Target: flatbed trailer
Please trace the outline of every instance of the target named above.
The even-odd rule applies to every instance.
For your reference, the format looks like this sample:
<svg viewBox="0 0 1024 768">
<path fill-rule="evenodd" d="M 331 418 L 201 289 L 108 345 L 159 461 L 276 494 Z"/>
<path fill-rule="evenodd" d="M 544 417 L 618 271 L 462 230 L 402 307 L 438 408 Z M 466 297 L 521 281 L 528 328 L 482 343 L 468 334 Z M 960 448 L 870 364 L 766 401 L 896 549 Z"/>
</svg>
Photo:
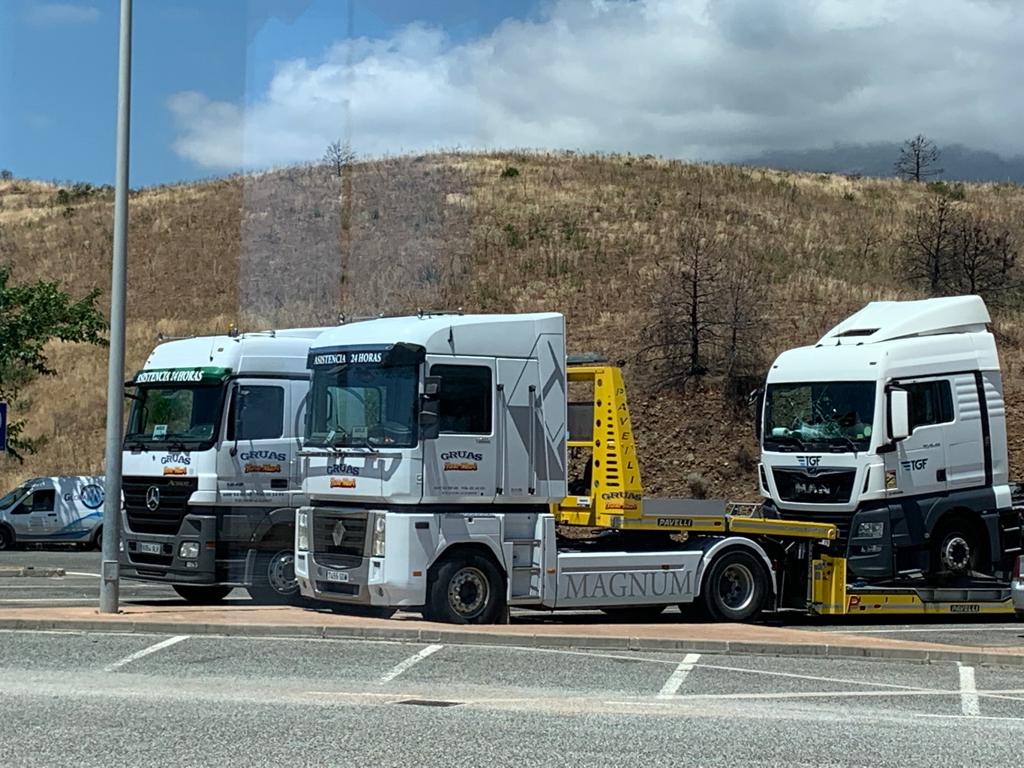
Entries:
<svg viewBox="0 0 1024 768">
<path fill-rule="evenodd" d="M 712 536 L 747 537 L 769 555 L 775 596 L 765 607 L 796 610 L 820 616 L 922 614 L 970 615 L 1014 613 L 1009 585 L 992 579 L 964 579 L 944 586 L 926 585 L 917 580 L 886 584 L 848 583 L 846 565 L 835 525 L 811 521 L 787 520 L 765 517 L 760 502 L 654 498 L 644 496 L 624 383 L 619 367 L 594 363 L 570 365 L 567 370 L 568 381 L 589 387 L 591 399 L 570 403 L 570 448 L 591 453 L 581 487 L 552 510 L 559 525 L 606 529 L 627 538 L 631 534 L 684 534 L 687 540 L 702 541 Z"/>
</svg>

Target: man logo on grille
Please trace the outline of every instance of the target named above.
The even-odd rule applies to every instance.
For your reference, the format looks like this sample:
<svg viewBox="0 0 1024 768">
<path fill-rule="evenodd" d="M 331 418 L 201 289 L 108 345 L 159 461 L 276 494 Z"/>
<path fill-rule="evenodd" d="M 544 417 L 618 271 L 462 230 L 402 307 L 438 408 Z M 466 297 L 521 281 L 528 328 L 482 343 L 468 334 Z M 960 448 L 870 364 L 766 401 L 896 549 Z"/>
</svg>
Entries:
<svg viewBox="0 0 1024 768">
<path fill-rule="evenodd" d="M 147 491 L 146 496 L 146 506 L 151 511 L 155 511 L 159 508 L 160 502 L 160 489 L 156 486 L 150 486 Z"/>
<path fill-rule="evenodd" d="M 346 529 L 342 520 L 338 520 L 333 528 L 332 537 L 335 546 L 339 547 L 341 546 L 346 533 Z"/>
</svg>

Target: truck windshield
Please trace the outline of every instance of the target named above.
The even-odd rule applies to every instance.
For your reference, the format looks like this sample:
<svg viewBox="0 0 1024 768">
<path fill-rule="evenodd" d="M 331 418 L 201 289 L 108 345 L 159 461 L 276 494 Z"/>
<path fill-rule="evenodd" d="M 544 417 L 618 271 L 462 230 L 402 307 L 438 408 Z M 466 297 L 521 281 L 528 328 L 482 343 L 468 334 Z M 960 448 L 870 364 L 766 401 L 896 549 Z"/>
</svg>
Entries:
<svg viewBox="0 0 1024 768">
<path fill-rule="evenodd" d="M 208 447 L 216 439 L 222 406 L 224 387 L 219 385 L 194 385 L 190 386 L 140 386 L 136 390 L 125 441 L 146 446 L 172 448 L 180 444 L 183 449 Z"/>
<path fill-rule="evenodd" d="M 306 441 L 311 446 L 354 447 L 362 446 L 414 447 L 417 440 L 417 365 L 396 365 L 392 366 L 357 364 L 346 364 L 339 366 L 316 368 L 312 377 L 310 408 L 307 420 Z"/>
<path fill-rule="evenodd" d="M 870 446 L 875 403 L 876 384 L 872 381 L 864 382 L 824 382 L 769 385 L 766 393 L 763 447 L 768 450 L 826 450 L 834 452 L 863 451 Z"/>
</svg>

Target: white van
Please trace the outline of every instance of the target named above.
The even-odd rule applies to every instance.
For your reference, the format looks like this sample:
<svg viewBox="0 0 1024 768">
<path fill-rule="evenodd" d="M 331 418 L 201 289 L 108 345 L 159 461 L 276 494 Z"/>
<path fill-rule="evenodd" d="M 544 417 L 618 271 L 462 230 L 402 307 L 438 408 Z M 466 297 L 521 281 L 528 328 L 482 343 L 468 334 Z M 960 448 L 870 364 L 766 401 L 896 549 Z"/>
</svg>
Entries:
<svg viewBox="0 0 1024 768">
<path fill-rule="evenodd" d="M 62 476 L 30 479 L 0 498 L 0 550 L 9 549 L 19 544 L 32 543 L 72 543 L 100 546 L 104 500 L 104 478 L 100 476 Z"/>
</svg>

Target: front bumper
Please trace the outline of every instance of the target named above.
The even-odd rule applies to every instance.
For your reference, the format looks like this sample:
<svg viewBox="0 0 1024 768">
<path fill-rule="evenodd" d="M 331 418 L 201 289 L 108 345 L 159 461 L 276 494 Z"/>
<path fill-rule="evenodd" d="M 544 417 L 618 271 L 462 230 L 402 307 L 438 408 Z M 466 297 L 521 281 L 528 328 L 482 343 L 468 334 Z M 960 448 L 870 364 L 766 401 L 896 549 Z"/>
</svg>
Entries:
<svg viewBox="0 0 1024 768">
<path fill-rule="evenodd" d="M 380 558 L 360 558 L 357 564 L 347 567 L 317 563 L 312 552 L 297 552 L 295 567 L 302 595 L 316 600 L 367 606 L 383 606 L 388 604 L 383 587 L 370 584 L 370 570 L 383 571 L 383 564 Z"/>
<path fill-rule="evenodd" d="M 167 535 L 133 532 L 124 521 L 119 559 L 121 576 L 131 579 L 176 584 L 246 586 L 247 560 L 222 562 L 217 559 L 216 518 L 189 515 L 185 518 L 177 534 Z M 197 558 L 181 557 L 182 543 L 193 542 L 198 545 Z"/>
</svg>

